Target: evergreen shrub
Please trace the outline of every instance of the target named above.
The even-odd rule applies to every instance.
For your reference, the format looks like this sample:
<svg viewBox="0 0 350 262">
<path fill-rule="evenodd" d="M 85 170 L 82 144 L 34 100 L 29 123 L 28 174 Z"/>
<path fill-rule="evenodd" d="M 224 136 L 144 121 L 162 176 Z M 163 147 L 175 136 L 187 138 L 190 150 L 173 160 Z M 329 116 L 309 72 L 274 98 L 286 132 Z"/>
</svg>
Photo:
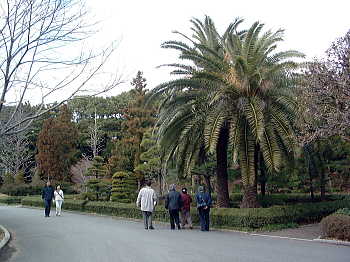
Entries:
<svg viewBox="0 0 350 262">
<path fill-rule="evenodd" d="M 127 172 L 121 171 L 115 173 L 112 178 L 112 182 L 111 199 L 113 201 L 123 203 L 128 203 L 136 201 L 136 197 L 137 183 L 135 175 L 131 172 Z"/>
</svg>

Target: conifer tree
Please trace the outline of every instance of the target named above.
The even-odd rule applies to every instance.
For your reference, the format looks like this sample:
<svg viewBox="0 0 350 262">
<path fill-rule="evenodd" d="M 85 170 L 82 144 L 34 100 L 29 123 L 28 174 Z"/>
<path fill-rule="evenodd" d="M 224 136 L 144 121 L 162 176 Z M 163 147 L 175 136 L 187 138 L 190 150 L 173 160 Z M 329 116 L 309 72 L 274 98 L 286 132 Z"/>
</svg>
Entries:
<svg viewBox="0 0 350 262">
<path fill-rule="evenodd" d="M 135 175 L 131 172 L 126 172 L 120 171 L 122 172 L 117 172 L 113 175 L 112 180 L 111 200 L 114 201 L 124 203 L 129 203 L 134 201 L 136 197 L 137 183 Z"/>
<path fill-rule="evenodd" d="M 64 105 L 60 108 L 60 112 L 57 118 L 52 118 L 48 119 L 44 122 L 43 127 L 39 135 L 37 143 L 38 153 L 36 157 L 37 163 L 41 173 L 45 178 L 60 181 L 70 181 L 70 167 L 76 160 L 75 158 L 78 133 L 74 123 L 70 121 L 72 117 L 66 105 Z"/>
</svg>

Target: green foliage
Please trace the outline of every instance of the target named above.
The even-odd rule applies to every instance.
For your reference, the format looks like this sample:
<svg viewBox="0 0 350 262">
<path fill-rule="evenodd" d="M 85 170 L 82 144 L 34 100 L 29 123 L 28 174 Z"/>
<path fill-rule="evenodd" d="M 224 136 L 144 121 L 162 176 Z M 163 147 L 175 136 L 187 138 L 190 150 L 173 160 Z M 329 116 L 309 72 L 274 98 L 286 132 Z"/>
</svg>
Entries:
<svg viewBox="0 0 350 262">
<path fill-rule="evenodd" d="M 112 179 L 112 183 L 111 200 L 114 201 L 124 203 L 128 203 L 132 202 L 136 200 L 136 196 L 137 184 L 136 178 L 134 174 L 130 172 L 124 172 L 120 171 L 122 172 L 117 172 L 113 175 Z"/>
<path fill-rule="evenodd" d="M 350 208 L 344 208 L 337 210 L 337 212 L 335 212 L 335 214 L 346 215 L 350 216 Z"/>
<path fill-rule="evenodd" d="M 104 162 L 104 160 L 101 156 L 97 156 L 93 158 L 92 165 L 87 171 L 86 177 L 87 176 L 92 176 L 96 178 L 103 178 L 108 174 L 108 170 Z"/>
<path fill-rule="evenodd" d="M 212 208 L 210 213 L 211 223 L 213 227 L 217 227 L 256 230 L 263 228 L 275 226 L 281 228 L 281 225 L 288 227 L 297 223 L 308 223 L 320 221 L 324 217 L 341 208 L 350 206 L 350 200 L 337 200 L 339 201 L 316 203 L 299 204 L 290 206 L 279 206 L 268 208 L 217 208 Z M 65 209 L 84 211 L 108 215 L 112 215 L 120 217 L 141 219 L 142 215 L 139 209 L 134 203 L 130 204 L 110 202 L 88 202 L 84 200 L 66 200 L 64 204 Z M 169 217 L 168 212 L 164 207 L 158 206 L 154 213 L 154 219 L 160 221 L 168 221 Z M 43 201 L 38 197 L 27 197 L 22 200 L 23 205 L 43 207 Z M 196 210 L 192 209 L 191 214 L 195 225 L 198 225 L 199 221 L 198 215 Z"/>
<path fill-rule="evenodd" d="M 140 145 L 142 152 L 140 156 L 140 164 L 135 167 L 134 171 L 142 174 L 145 179 L 153 179 L 160 175 L 161 169 L 162 168 L 161 163 L 161 149 L 156 140 L 156 135 L 153 131 L 153 129 L 150 129 L 144 133 L 142 141 Z"/>
<path fill-rule="evenodd" d="M 24 173 L 21 169 L 15 176 L 14 179 L 14 183 L 17 185 L 21 185 L 25 183 Z"/>
<path fill-rule="evenodd" d="M 259 159 L 262 158 L 268 172 L 272 173 L 280 170 L 286 158 L 291 157 L 294 149 L 294 124 L 297 113 L 297 105 L 293 91 L 297 78 L 293 71 L 298 68 L 298 64 L 291 61 L 295 58 L 304 57 L 301 53 L 294 51 L 275 52 L 276 47 L 279 42 L 283 41 L 283 30 L 262 32 L 264 25 L 258 22 L 254 23 L 248 30 L 238 30 L 238 26 L 243 20 L 237 19 L 231 24 L 223 35 L 219 35 L 212 20 L 207 16 L 203 22 L 197 19 L 192 20 L 193 37 L 185 37 L 189 44 L 178 41 L 169 41 L 164 43 L 162 47 L 180 51 L 179 58 L 182 62 L 190 60 L 191 64 L 169 64 L 175 69 L 172 73 L 181 77 L 158 86 L 153 90 L 154 96 L 164 96 L 159 119 L 160 127 L 161 146 L 166 149 L 168 161 L 174 154 L 179 166 L 187 176 L 195 165 L 202 147 L 206 149 L 207 153 L 217 153 L 218 171 L 223 172 L 217 176 L 226 176 L 227 165 L 221 167 L 223 160 L 218 158 L 222 154 L 225 161 L 228 147 L 231 151 L 235 162 L 239 161 L 246 200 L 241 204 L 248 207 L 254 207 L 256 203 L 255 185 Z M 218 190 L 227 191 L 226 187 Z M 181 37 L 185 36 L 177 32 Z"/>
<path fill-rule="evenodd" d="M 86 185 L 88 190 L 87 194 L 85 195 L 87 199 L 92 200 L 97 200 L 95 201 L 102 200 L 109 200 L 110 196 L 111 188 L 110 182 L 106 180 L 95 178 L 97 179 L 89 179 Z M 84 195 L 85 194 L 81 195 L 84 196 Z M 93 194 L 94 196 L 94 197 L 92 196 Z"/>
<path fill-rule="evenodd" d="M 335 239 L 341 240 L 350 241 L 350 216 L 348 215 L 338 214 L 334 214 L 322 219 L 321 224 L 322 237 L 330 238 Z"/>
<path fill-rule="evenodd" d="M 21 204 L 21 200 L 25 197 L 11 196 L 6 196 L 4 197 L 0 197 L 0 203 L 9 205 L 14 204 Z"/>
<path fill-rule="evenodd" d="M 9 185 L 10 185 L 14 184 L 15 180 L 13 175 L 9 173 L 5 173 L 3 177 L 3 184 L 4 186 Z"/>
</svg>

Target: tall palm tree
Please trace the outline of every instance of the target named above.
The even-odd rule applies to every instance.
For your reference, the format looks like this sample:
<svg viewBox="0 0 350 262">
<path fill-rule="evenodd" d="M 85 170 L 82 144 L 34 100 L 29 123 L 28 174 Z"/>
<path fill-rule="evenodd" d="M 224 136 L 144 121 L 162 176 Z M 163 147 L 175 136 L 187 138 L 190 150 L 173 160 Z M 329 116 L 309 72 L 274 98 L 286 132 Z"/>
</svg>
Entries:
<svg viewBox="0 0 350 262">
<path fill-rule="evenodd" d="M 269 172 L 278 171 L 283 161 L 284 156 L 290 154 L 293 149 L 293 126 L 297 111 L 293 91 L 296 78 L 293 72 L 298 65 L 290 59 L 304 56 L 296 51 L 276 52 L 277 43 L 283 40 L 283 30 L 262 32 L 263 24 L 256 22 L 246 31 L 238 32 L 237 28 L 241 21 L 236 19 L 221 37 L 213 29 L 213 23 L 206 22 L 211 19 L 206 17 L 205 23 L 201 24 L 198 20 L 192 20 L 194 35 L 192 39 L 185 36 L 191 45 L 176 41 L 165 42 L 162 47 L 175 49 L 180 51 L 180 59 L 189 60 L 192 64 L 170 64 L 176 69 L 172 72 L 183 76 L 180 78 L 161 85 L 154 90 L 155 94 L 167 94 L 167 99 L 163 105 L 164 110 L 170 103 L 172 107 L 162 112 L 166 115 L 160 122 L 164 129 L 179 135 L 178 140 L 173 145 L 178 148 L 175 144 L 180 141 L 186 143 L 184 131 L 189 122 L 177 122 L 178 131 L 171 126 L 177 121 L 179 114 L 183 114 L 181 119 L 191 121 L 200 115 L 204 116 L 205 120 L 198 127 L 196 134 L 202 143 L 192 147 L 198 151 L 203 144 L 208 153 L 216 153 L 217 163 L 217 183 L 222 192 L 218 192 L 218 206 L 228 206 L 227 175 L 227 151 L 232 150 L 233 160 L 239 163 L 241 170 L 243 186 L 243 196 L 242 207 L 254 207 L 258 205 L 256 198 L 256 181 L 259 158 L 262 157 Z M 191 142 L 196 143 L 190 138 L 194 136 L 193 130 L 187 134 Z M 186 168 L 190 169 L 194 162 L 189 163 Z M 210 33 L 216 37 L 207 37 Z M 195 153 L 190 157 L 196 157 Z M 173 150 L 170 155 L 177 151 Z"/>
</svg>

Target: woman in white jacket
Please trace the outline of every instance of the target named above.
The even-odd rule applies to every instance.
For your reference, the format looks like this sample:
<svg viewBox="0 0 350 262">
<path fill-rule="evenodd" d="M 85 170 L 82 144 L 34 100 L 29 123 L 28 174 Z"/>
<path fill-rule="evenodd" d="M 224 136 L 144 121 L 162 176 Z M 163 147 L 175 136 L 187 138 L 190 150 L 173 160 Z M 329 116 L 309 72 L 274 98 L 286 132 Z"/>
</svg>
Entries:
<svg viewBox="0 0 350 262">
<path fill-rule="evenodd" d="M 54 193 L 55 200 L 56 206 L 56 216 L 60 216 L 61 214 L 61 210 L 62 204 L 64 200 L 64 196 L 63 192 L 60 187 L 61 186 L 57 186 L 57 187 Z"/>
</svg>

